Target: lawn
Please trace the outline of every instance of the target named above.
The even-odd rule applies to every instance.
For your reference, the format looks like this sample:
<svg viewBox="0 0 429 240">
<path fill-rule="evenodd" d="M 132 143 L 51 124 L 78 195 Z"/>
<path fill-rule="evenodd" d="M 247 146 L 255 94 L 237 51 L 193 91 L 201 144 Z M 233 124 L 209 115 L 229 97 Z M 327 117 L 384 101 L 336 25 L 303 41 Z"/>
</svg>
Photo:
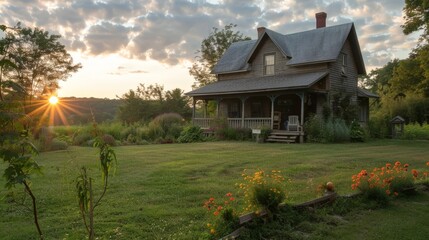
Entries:
<svg viewBox="0 0 429 240">
<path fill-rule="evenodd" d="M 317 197 L 316 187 L 322 182 L 333 181 L 339 194 L 351 194 L 351 176 L 363 169 L 371 170 L 388 162 L 399 161 L 410 164 L 411 168 L 424 169 L 429 155 L 429 141 L 386 140 L 365 143 L 343 144 L 260 144 L 249 142 L 215 142 L 188 144 L 125 146 L 115 148 L 118 159 L 118 164 L 115 176 L 111 177 L 108 191 L 100 206 L 95 211 L 96 236 L 105 239 L 200 239 L 206 236 L 206 212 L 202 205 L 209 197 L 220 197 L 228 192 L 238 192 L 234 184 L 240 181 L 243 169 L 256 170 L 256 169 L 279 170 L 291 181 L 288 185 L 288 203 L 299 203 Z M 42 153 L 37 159 L 44 168 L 43 175 L 33 177 L 33 190 L 38 200 L 40 215 L 40 223 L 47 239 L 82 239 L 86 234 L 79 213 L 74 185 L 80 167 L 84 165 L 90 168 L 90 174 L 95 178 L 96 197 L 101 191 L 101 179 L 97 159 L 97 149 L 82 147 L 72 147 L 65 151 Z M 7 190 L 3 186 L 0 190 L 1 199 L 0 206 L 0 239 L 37 239 L 37 233 L 33 223 L 31 212 L 22 207 L 6 201 Z M 357 236 L 374 236 L 375 228 L 370 226 L 377 222 L 389 220 L 392 225 L 396 216 L 407 212 L 385 209 L 380 211 L 370 212 L 373 217 L 371 221 L 361 220 L 361 224 L 369 225 L 363 228 L 350 221 L 339 228 L 339 234 L 353 230 Z M 418 217 L 424 221 L 429 217 L 427 204 L 422 209 L 423 216 Z M 401 221 L 405 228 L 412 228 L 416 225 L 410 221 Z M 0 171 L 4 170 L 3 162 Z M 0 184 L 4 185 L 3 177 Z M 23 191 L 17 188 L 16 192 Z"/>
</svg>

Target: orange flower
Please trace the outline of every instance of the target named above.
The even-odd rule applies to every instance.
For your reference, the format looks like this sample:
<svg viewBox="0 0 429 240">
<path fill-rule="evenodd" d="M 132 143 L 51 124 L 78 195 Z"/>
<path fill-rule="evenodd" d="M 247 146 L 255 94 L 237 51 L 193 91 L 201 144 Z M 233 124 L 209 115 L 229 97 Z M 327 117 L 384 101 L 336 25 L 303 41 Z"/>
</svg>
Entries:
<svg viewBox="0 0 429 240">
<path fill-rule="evenodd" d="M 395 162 L 395 167 L 398 167 L 402 164 L 398 161 Z"/>
<path fill-rule="evenodd" d="M 231 197 L 232 195 L 233 194 L 229 192 L 225 195 L 228 197 Z"/>
<path fill-rule="evenodd" d="M 236 199 L 234 197 L 230 197 L 230 201 L 234 201 Z"/>
<path fill-rule="evenodd" d="M 397 196 L 398 196 L 398 192 L 394 192 L 394 195 Z"/>
<path fill-rule="evenodd" d="M 429 166 L 429 162 L 427 162 L 426 165 Z"/>
<path fill-rule="evenodd" d="M 418 173 L 418 171 L 414 169 L 412 169 L 412 173 L 415 179 L 416 177 L 417 179 Z"/>
<path fill-rule="evenodd" d="M 386 192 L 387 195 L 390 195 L 391 193 L 389 189 L 387 189 Z"/>
<path fill-rule="evenodd" d="M 216 210 L 213 214 L 215 215 L 213 216 L 218 216 L 219 214 L 218 210 L 217 212 Z"/>
<path fill-rule="evenodd" d="M 390 169 L 391 168 L 391 164 L 389 163 L 387 163 L 386 166 L 387 169 Z"/>
<path fill-rule="evenodd" d="M 408 168 L 409 166 L 409 164 L 404 164 L 404 168 Z"/>
</svg>

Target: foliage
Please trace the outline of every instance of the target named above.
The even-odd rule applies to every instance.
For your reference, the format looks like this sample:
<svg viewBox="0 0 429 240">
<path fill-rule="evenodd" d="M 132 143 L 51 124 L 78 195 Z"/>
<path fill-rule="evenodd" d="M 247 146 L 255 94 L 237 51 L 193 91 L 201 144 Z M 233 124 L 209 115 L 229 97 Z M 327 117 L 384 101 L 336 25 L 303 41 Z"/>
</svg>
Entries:
<svg viewBox="0 0 429 240">
<path fill-rule="evenodd" d="M 244 35 L 238 31 L 234 31 L 234 29 L 237 25 L 231 23 L 227 25 L 221 30 L 215 27 L 208 37 L 203 40 L 201 44 L 201 49 L 196 52 L 199 54 L 196 58 L 198 60 L 193 64 L 189 71 L 190 75 L 192 75 L 197 82 L 192 86 L 195 88 L 203 86 L 215 81 L 216 79 L 215 75 L 211 73 L 211 72 L 216 64 L 220 59 L 223 54 L 229 47 L 232 43 L 245 40 L 250 40 L 250 38 Z"/>
<path fill-rule="evenodd" d="M 149 123 L 148 128 L 148 134 L 149 138 L 155 140 L 159 138 L 166 139 L 177 139 L 180 135 L 184 123 L 184 119 L 180 115 L 176 113 L 166 113 L 160 115 L 156 117 Z"/>
<path fill-rule="evenodd" d="M 283 202 L 286 198 L 285 187 L 285 179 L 278 170 L 273 170 L 270 172 L 266 172 L 262 170 L 255 171 L 254 173 L 248 174 L 246 170 L 242 172 L 243 182 L 237 183 L 237 184 L 245 199 L 246 211 L 254 210 L 259 211 L 263 209 L 267 210 L 273 213 L 278 211 L 279 204 Z"/>
<path fill-rule="evenodd" d="M 86 229 L 88 233 L 88 238 L 91 240 L 95 239 L 94 218 L 94 209 L 99 205 L 107 190 L 108 180 L 109 175 L 111 171 L 115 166 L 117 162 L 116 154 L 109 144 L 106 140 L 110 141 L 113 137 L 106 137 L 106 135 L 101 135 L 101 132 L 97 128 L 97 126 L 94 122 L 94 132 L 98 135 L 95 139 L 94 147 L 97 147 L 99 150 L 99 157 L 101 169 L 103 184 L 103 190 L 97 201 L 94 197 L 93 192 L 92 182 L 92 178 L 87 175 L 86 167 L 82 167 L 79 175 L 76 180 L 76 191 L 78 198 L 80 212 Z"/>
<path fill-rule="evenodd" d="M 189 97 L 185 96 L 183 91 L 177 88 L 170 91 L 164 91 L 164 87 L 159 85 L 150 85 L 146 88 L 144 84 L 140 84 L 137 88 L 137 90 L 130 90 L 121 97 L 123 104 L 119 107 L 118 116 L 121 121 L 126 124 L 131 124 L 137 122 L 147 122 L 159 115 L 166 113 L 177 113 L 188 120 L 191 116 L 191 110 L 188 103 L 189 101 Z"/>
<path fill-rule="evenodd" d="M 405 23 L 401 27 L 403 28 L 403 32 L 407 35 L 417 31 L 423 30 L 422 38 L 427 39 L 429 32 L 429 17 L 428 13 L 429 5 L 429 0 L 405 0 L 405 5 L 404 9 L 405 17 L 404 15 Z"/>
<path fill-rule="evenodd" d="M 333 106 L 332 108 L 333 112 L 333 117 L 336 119 L 342 119 L 348 124 L 350 124 L 353 120 L 357 118 L 357 107 L 356 105 L 351 103 L 351 95 L 347 95 L 342 93 L 335 93 L 337 94 L 333 94 Z M 322 115 L 326 118 L 327 112 Z"/>
<path fill-rule="evenodd" d="M 361 142 L 365 141 L 365 131 L 360 125 L 358 122 L 359 121 L 353 120 L 350 127 L 350 138 L 352 142 Z"/>
<path fill-rule="evenodd" d="M 207 228 L 208 228 L 211 235 L 211 238 L 216 239 L 225 236 L 235 230 L 239 225 L 239 220 L 238 213 L 236 209 L 236 200 L 232 193 L 228 192 L 230 193 L 225 194 L 223 198 L 217 201 L 212 197 L 205 201 L 204 206 L 210 214 L 210 218 L 212 222 L 207 224 Z"/>
<path fill-rule="evenodd" d="M 16 69 L 6 68 L 2 68 L 2 74 L 5 80 L 8 80 L 20 85 L 25 92 L 25 96 L 24 100 L 32 101 L 33 97 L 37 97 L 41 96 L 54 94 L 58 87 L 58 81 L 67 79 L 71 73 L 75 72 L 82 66 L 79 64 L 74 64 L 71 56 L 66 50 L 64 45 L 59 42 L 60 35 L 55 35 L 38 28 L 23 28 L 19 23 L 11 30 L 5 32 L 5 36 L 0 42 L 2 59 L 7 59 L 16 65 Z M 24 102 L 25 106 L 28 103 Z"/>
<path fill-rule="evenodd" d="M 269 127 L 263 127 L 262 129 L 261 127 L 261 132 L 260 137 L 262 142 L 263 140 L 263 142 L 267 140 L 270 135 L 272 131 L 273 130 Z"/>
<path fill-rule="evenodd" d="M 429 124 L 426 123 L 422 125 L 416 124 L 409 124 L 404 126 L 404 133 L 402 136 L 403 139 L 416 140 L 429 140 Z"/>
<path fill-rule="evenodd" d="M 203 130 L 198 126 L 191 125 L 186 127 L 185 127 L 180 134 L 179 138 L 176 140 L 180 143 L 185 143 L 200 142 L 204 141 L 204 139 Z"/>
<path fill-rule="evenodd" d="M 374 200 L 382 204 L 386 204 L 388 201 L 388 196 L 391 195 L 398 196 L 402 190 L 414 186 L 414 181 L 418 175 L 416 170 L 408 171 L 409 164 L 402 164 L 398 161 L 393 165 L 388 163 L 384 166 L 380 168 L 374 168 L 372 172 L 368 173 L 366 170 L 362 170 L 357 174 L 352 176 L 352 189 L 355 190 L 359 189 L 369 199 Z"/>
<path fill-rule="evenodd" d="M 305 124 L 305 129 L 307 136 L 307 141 L 310 142 L 331 143 L 340 142 L 345 142 L 350 141 L 350 130 L 343 119 L 334 119 L 330 118 L 326 121 L 321 117 L 317 115 L 314 115 L 307 120 Z"/>
</svg>

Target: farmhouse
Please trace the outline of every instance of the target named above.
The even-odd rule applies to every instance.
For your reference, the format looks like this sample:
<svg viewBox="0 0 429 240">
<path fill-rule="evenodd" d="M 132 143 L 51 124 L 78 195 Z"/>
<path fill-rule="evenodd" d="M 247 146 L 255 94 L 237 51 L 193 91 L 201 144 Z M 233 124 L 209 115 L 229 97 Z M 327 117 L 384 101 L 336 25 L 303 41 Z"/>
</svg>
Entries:
<svg viewBox="0 0 429 240">
<path fill-rule="evenodd" d="M 302 142 L 304 120 L 313 114 L 321 115 L 325 111 L 335 112 L 340 106 L 340 102 L 348 101 L 349 105 L 357 107 L 358 111 L 357 119 L 362 123 L 368 122 L 369 107 L 368 98 L 378 96 L 358 87 L 358 75 L 366 74 L 365 68 L 354 24 L 350 23 L 326 27 L 326 12 L 316 13 L 316 28 L 312 30 L 284 35 L 263 27 L 257 28 L 258 39 L 233 43 L 226 51 L 212 71 L 217 77 L 217 81 L 213 83 L 187 93 L 194 101 L 193 124 L 209 129 L 215 118 L 206 115 L 196 117 L 195 108 L 197 101 L 201 101 L 205 105 L 210 101 L 216 101 L 216 117 L 226 118 L 230 127 L 237 128 L 257 128 L 268 127 L 279 132 L 299 137 Z"/>
</svg>

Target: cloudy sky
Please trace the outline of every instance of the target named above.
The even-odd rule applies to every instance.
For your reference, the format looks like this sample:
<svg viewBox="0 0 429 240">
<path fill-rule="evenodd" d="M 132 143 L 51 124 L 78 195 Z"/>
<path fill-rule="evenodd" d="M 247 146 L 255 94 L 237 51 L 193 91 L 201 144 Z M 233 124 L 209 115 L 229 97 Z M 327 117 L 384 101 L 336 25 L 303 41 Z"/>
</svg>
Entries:
<svg viewBox="0 0 429 240">
<path fill-rule="evenodd" d="M 85 0 L 67 1 L 63 0 L 0 0 L 0 23 L 13 26 L 20 22 L 27 27 L 39 27 L 53 33 L 62 35 L 62 41 L 76 62 L 80 62 L 84 68 L 60 85 L 59 96 L 94 97 L 114 98 L 125 93 L 130 89 L 135 89 L 139 83 L 164 85 L 166 90 L 177 88 L 189 91 L 194 80 L 187 71 L 191 65 L 202 40 L 212 31 L 212 27 L 221 28 L 227 24 L 233 23 L 238 25 L 236 29 L 253 39 L 257 37 L 256 28 L 261 25 L 284 34 L 307 30 L 315 28 L 315 12 L 325 11 L 328 15 L 327 26 L 350 22 L 355 24 L 367 71 L 380 67 L 392 58 L 406 58 L 411 49 L 416 45 L 418 35 L 405 36 L 400 26 L 403 22 L 404 0 L 346 0 L 342 1 L 330 0 L 256 0 Z"/>
</svg>

